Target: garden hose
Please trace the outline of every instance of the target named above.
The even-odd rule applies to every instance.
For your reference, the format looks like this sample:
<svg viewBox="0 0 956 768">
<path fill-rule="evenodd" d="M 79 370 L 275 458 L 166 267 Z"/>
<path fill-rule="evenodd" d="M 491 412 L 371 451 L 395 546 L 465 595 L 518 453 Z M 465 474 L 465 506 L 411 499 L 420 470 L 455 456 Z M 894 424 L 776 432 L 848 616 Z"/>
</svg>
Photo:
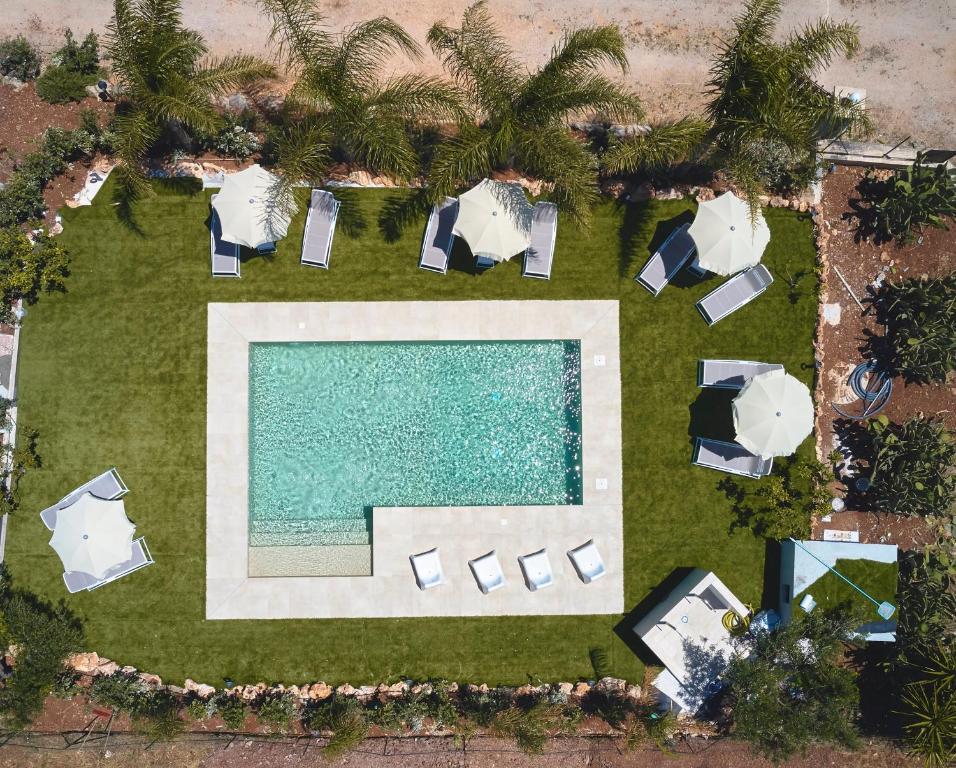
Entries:
<svg viewBox="0 0 956 768">
<path fill-rule="evenodd" d="M 879 370 L 876 360 L 869 360 L 856 366 L 849 376 L 849 384 L 855 395 L 864 402 L 864 410 L 861 416 L 857 416 L 847 413 L 835 404 L 830 403 L 836 412 L 846 418 L 853 420 L 861 420 L 875 416 L 884 408 L 889 401 L 893 388 L 892 378 L 883 371 Z"/>
<path fill-rule="evenodd" d="M 722 619 L 722 623 L 725 629 L 732 633 L 742 633 L 748 629 L 751 621 L 753 610 L 751 604 L 744 604 L 747 611 L 746 615 L 742 617 L 732 610 L 728 610 L 724 615 Z"/>
</svg>

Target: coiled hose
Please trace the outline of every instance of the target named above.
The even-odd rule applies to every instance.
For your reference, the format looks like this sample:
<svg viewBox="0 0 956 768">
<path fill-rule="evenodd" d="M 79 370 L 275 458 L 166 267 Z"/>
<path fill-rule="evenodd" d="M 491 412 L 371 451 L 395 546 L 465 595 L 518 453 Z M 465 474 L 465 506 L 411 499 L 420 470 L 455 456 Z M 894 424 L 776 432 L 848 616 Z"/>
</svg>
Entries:
<svg viewBox="0 0 956 768">
<path fill-rule="evenodd" d="M 877 415 L 889 402 L 893 388 L 892 378 L 885 372 L 879 369 L 876 360 L 870 360 L 856 366 L 849 376 L 849 383 L 855 395 L 863 401 L 864 407 L 863 413 L 859 416 L 848 413 L 835 404 L 830 404 L 837 413 L 846 418 L 853 420 L 863 420 Z"/>
</svg>

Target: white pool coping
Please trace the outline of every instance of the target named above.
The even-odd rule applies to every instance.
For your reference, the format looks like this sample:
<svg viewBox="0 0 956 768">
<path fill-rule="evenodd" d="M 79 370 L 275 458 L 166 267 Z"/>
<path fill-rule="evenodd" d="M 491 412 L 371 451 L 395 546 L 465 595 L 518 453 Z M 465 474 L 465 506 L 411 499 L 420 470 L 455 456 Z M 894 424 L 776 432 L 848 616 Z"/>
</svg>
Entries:
<svg viewBox="0 0 956 768">
<path fill-rule="evenodd" d="M 615 614 L 624 612 L 620 355 L 618 301 L 469 301 L 441 302 L 214 303 L 208 304 L 207 431 L 206 619 L 359 618 L 438 616 Z M 248 346 L 250 342 L 480 340 L 543 340 L 547 339 L 579 340 L 581 344 L 583 506 L 495 507 L 375 508 L 372 515 L 373 574 L 367 577 L 248 577 Z M 586 586 L 578 579 L 565 551 L 594 538 L 604 560 L 608 575 Z M 478 589 L 466 562 L 495 548 L 509 585 L 484 596 Z M 516 557 L 547 547 L 556 583 L 533 593 L 523 583 Z M 424 592 L 417 588 L 408 556 L 438 546 L 447 583 Z"/>
</svg>

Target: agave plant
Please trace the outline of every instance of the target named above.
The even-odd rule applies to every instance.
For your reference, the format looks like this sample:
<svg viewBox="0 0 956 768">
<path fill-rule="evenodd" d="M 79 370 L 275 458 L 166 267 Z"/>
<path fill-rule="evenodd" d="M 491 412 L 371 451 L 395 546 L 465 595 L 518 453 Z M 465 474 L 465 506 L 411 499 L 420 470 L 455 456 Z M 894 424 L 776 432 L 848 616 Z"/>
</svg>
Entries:
<svg viewBox="0 0 956 768">
<path fill-rule="evenodd" d="M 915 161 L 911 167 L 897 171 L 890 179 L 881 184 L 872 185 L 878 191 L 872 203 L 871 211 L 878 236 L 886 240 L 896 239 L 899 244 L 911 243 L 926 224 L 936 228 L 948 229 L 944 219 L 956 217 L 956 182 L 942 163 L 932 167 L 925 166 L 925 153 L 918 153 Z"/>
<path fill-rule="evenodd" d="M 428 43 L 465 94 L 470 112 L 468 120 L 461 123 L 457 134 L 438 147 L 430 168 L 429 185 L 435 197 L 453 193 L 458 187 L 499 170 L 514 169 L 546 181 L 552 186 L 551 197 L 581 222 L 588 221 L 590 204 L 597 198 L 596 163 L 592 154 L 569 130 L 568 121 L 571 116 L 595 114 L 618 120 L 641 115 L 638 99 L 600 73 L 606 65 L 623 72 L 627 69 L 624 41 L 617 26 L 586 27 L 570 31 L 555 45 L 547 62 L 533 73 L 522 67 L 493 22 L 483 1 L 466 8 L 459 28 L 436 22 L 427 34 Z"/>
<path fill-rule="evenodd" d="M 421 48 L 398 24 L 384 16 L 353 25 L 340 34 L 330 32 L 312 0 L 261 0 L 261 4 L 273 20 L 271 39 L 278 44 L 280 57 L 295 80 L 286 102 L 298 111 L 294 118 L 298 128 L 286 133 L 277 160 L 287 176 L 302 175 L 314 178 L 321 175 L 330 152 L 406 181 L 419 173 L 419 158 L 409 135 L 409 127 L 423 121 L 457 120 L 463 113 L 457 91 L 442 79 L 415 74 L 388 77 L 382 76 L 383 65 L 398 53 L 417 61 L 422 56 Z"/>
<path fill-rule="evenodd" d="M 942 383 L 950 371 L 956 369 L 956 271 L 942 278 L 904 280 L 899 283 L 888 283 L 880 293 L 880 318 L 887 326 L 884 339 L 892 353 L 894 367 L 908 380 L 923 383 L 934 381 Z"/>
<path fill-rule="evenodd" d="M 201 34 L 182 26 L 179 0 L 114 0 L 114 17 L 109 24 L 105 48 L 111 63 L 118 94 L 115 146 L 121 162 L 117 168 L 121 194 L 128 200 L 149 190 L 143 167 L 150 151 L 170 124 L 177 123 L 210 133 L 219 127 L 221 120 L 214 107 L 212 98 L 274 74 L 272 66 L 252 56 L 236 55 L 218 59 L 206 58 L 207 49 Z"/>
<path fill-rule="evenodd" d="M 749 0 L 743 13 L 733 21 L 734 32 L 720 47 L 713 61 L 707 86 L 709 98 L 707 113 L 711 126 L 708 141 L 733 180 L 756 208 L 758 195 L 770 180 L 766 169 L 783 155 L 789 168 L 814 169 L 817 140 L 835 131 L 868 130 L 869 124 L 862 105 L 845 102 L 816 83 L 813 75 L 837 56 L 850 56 L 860 47 L 856 25 L 821 18 L 778 42 L 775 33 L 781 10 L 781 0 Z"/>
<path fill-rule="evenodd" d="M 915 681 L 907 685 L 901 698 L 904 734 L 912 754 L 923 758 L 926 766 L 930 767 L 951 765 L 956 758 L 956 687 L 944 680 L 932 679 L 924 681 Z"/>
</svg>

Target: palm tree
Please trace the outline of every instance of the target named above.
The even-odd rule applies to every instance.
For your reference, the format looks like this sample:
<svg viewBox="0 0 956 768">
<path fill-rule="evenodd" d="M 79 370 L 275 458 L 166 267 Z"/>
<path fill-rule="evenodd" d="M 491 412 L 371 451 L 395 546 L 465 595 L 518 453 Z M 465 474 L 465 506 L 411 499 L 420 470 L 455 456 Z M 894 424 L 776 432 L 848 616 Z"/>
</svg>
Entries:
<svg viewBox="0 0 956 768">
<path fill-rule="evenodd" d="M 117 168 L 122 194 L 128 201 L 149 190 L 143 166 L 149 152 L 170 124 L 177 122 L 195 129 L 212 132 L 221 122 L 213 106 L 212 98 L 275 73 L 272 66 L 251 56 L 236 55 L 218 59 L 205 59 L 207 49 L 201 34 L 182 26 L 179 0 L 114 0 L 114 17 L 108 26 L 106 50 L 112 64 L 112 74 L 119 84 L 116 125 L 118 154 L 122 162 Z"/>
<path fill-rule="evenodd" d="M 296 80 L 286 102 L 299 110 L 294 122 L 300 127 L 287 132 L 279 149 L 279 163 L 287 176 L 320 176 L 330 149 L 345 159 L 408 181 L 417 174 L 420 167 L 419 157 L 409 135 L 408 127 L 421 122 L 459 119 L 462 111 L 457 90 L 441 79 L 414 74 L 382 78 L 382 65 L 397 53 L 419 60 L 423 51 L 397 23 L 384 16 L 359 23 L 336 35 L 326 29 L 324 19 L 311 0 L 259 0 L 273 20 L 271 38 L 279 44 L 279 54 Z"/>
<path fill-rule="evenodd" d="M 711 126 L 708 139 L 718 159 L 755 207 L 758 194 L 771 178 L 768 168 L 778 164 L 790 169 L 801 167 L 812 170 L 815 164 L 817 140 L 835 131 L 869 127 L 862 105 L 846 104 L 816 83 L 814 73 L 838 55 L 849 57 L 859 48 L 857 25 L 822 18 L 789 35 L 783 42 L 776 42 L 775 33 L 781 10 L 780 0 L 749 0 L 744 12 L 734 20 L 734 33 L 720 48 L 714 59 L 706 89 L 710 99 L 706 110 Z"/>
<path fill-rule="evenodd" d="M 483 1 L 475 3 L 464 12 L 460 29 L 436 23 L 428 33 L 428 43 L 462 90 L 470 108 L 470 120 L 462 122 L 456 135 L 438 147 L 430 168 L 429 183 L 431 194 L 436 197 L 454 192 L 461 184 L 486 176 L 495 169 L 516 169 L 546 181 L 552 186 L 551 197 L 583 224 L 588 220 L 590 206 L 597 196 L 595 158 L 569 130 L 567 122 L 571 116 L 596 114 L 613 120 L 641 116 L 638 99 L 599 72 L 606 65 L 624 72 L 627 68 L 624 40 L 616 26 L 585 27 L 568 32 L 553 49 L 548 62 L 532 73 L 521 66 L 493 23 Z"/>
</svg>

